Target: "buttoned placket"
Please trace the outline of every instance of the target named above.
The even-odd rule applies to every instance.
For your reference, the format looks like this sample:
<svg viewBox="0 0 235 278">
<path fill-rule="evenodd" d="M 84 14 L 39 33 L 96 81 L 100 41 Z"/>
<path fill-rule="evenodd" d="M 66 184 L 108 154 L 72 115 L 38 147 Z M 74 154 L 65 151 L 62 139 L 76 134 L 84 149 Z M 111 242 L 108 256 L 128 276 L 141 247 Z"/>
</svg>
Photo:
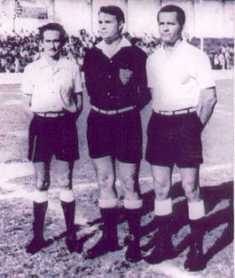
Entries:
<svg viewBox="0 0 235 278">
<path fill-rule="evenodd" d="M 57 74 L 60 70 L 60 69 L 58 65 L 59 64 L 51 65 L 48 64 L 47 66 L 49 79 L 48 89 L 48 93 L 52 95 L 55 95 L 59 93 L 58 90 L 59 89 L 57 85 L 58 79 Z M 57 107 L 57 104 L 56 104 L 52 106 L 55 107 L 53 108 Z"/>
<path fill-rule="evenodd" d="M 57 64 L 56 65 L 50 66 L 51 74 L 51 86 L 52 84 L 51 89 L 51 93 L 54 94 L 59 93 L 55 91 L 55 85 L 57 81 L 57 74 L 59 71 L 60 70 Z"/>
<path fill-rule="evenodd" d="M 108 74 L 108 79 L 111 79 L 112 77 L 111 73 Z M 112 59 L 109 59 L 109 63 L 112 64 L 113 63 Z"/>
<path fill-rule="evenodd" d="M 107 76 L 109 81 L 110 79 L 111 81 L 112 77 L 111 69 L 108 73 L 108 74 Z M 111 92 L 108 87 L 107 96 L 110 97 L 111 97 Z M 113 63 L 113 61 L 110 57 L 109 59 L 109 64 L 112 65 Z"/>
</svg>

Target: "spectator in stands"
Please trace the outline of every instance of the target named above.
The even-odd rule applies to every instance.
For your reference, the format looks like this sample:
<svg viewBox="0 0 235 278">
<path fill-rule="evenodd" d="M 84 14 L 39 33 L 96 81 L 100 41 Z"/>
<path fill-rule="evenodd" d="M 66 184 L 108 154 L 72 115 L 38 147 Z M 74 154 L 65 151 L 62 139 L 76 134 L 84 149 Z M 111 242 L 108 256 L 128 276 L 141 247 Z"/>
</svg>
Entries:
<svg viewBox="0 0 235 278">
<path fill-rule="evenodd" d="M 40 57 L 40 49 L 38 36 L 35 32 L 24 31 L 8 35 L 7 34 L 1 35 L 0 40 L 0 55 L 4 60 L 9 55 L 15 57 L 15 62 L 9 66 L 9 58 L 7 61 L 3 62 L 4 66 L 1 66 L 0 71 L 3 72 L 22 72 L 25 66 L 29 63 L 36 60 Z M 70 59 L 74 59 L 81 68 L 83 64 L 84 53 L 84 49 L 93 47 L 100 39 L 100 38 L 91 35 L 84 29 L 78 30 L 78 36 L 70 36 L 69 44 L 63 52 Z M 127 32 L 126 31 L 123 35 L 126 39 L 146 52 L 147 55 L 151 54 L 156 48 L 159 43 L 159 39 L 146 33 L 142 37 L 138 37 L 134 36 Z M 222 52 L 224 56 L 220 59 L 223 59 L 222 65 L 220 61 L 218 64 L 214 65 L 213 59 L 211 56 L 211 64 L 217 69 L 224 66 L 225 69 L 229 69 L 233 67 L 233 46 L 228 46 L 224 45 L 222 48 Z M 199 40 L 197 38 L 197 45 L 199 44 Z M 192 41 L 194 42 L 196 38 L 193 38 Z M 214 59 L 218 59 L 217 55 Z"/>
<path fill-rule="evenodd" d="M 219 65 L 220 63 L 221 69 L 226 69 L 226 62 L 224 52 L 224 48 L 220 48 L 218 55 Z"/>
<path fill-rule="evenodd" d="M 221 69 L 222 68 L 220 63 L 219 56 L 217 53 L 214 53 L 213 58 L 213 69 Z"/>
</svg>

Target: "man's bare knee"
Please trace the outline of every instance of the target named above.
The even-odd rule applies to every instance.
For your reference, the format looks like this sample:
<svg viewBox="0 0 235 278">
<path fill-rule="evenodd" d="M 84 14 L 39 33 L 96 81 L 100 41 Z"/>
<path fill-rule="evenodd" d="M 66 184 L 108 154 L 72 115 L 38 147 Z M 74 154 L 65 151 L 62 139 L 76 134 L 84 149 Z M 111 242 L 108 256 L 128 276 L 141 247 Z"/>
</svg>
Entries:
<svg viewBox="0 0 235 278">
<path fill-rule="evenodd" d="M 50 185 L 50 181 L 48 180 L 43 180 L 45 181 L 38 180 L 37 183 L 36 187 L 38 191 L 46 191 L 48 190 Z"/>
<path fill-rule="evenodd" d="M 108 189 L 113 187 L 114 179 L 113 175 L 108 173 L 98 173 L 98 180 L 99 186 L 103 189 Z"/>
<path fill-rule="evenodd" d="M 195 184 L 194 181 L 188 181 L 183 183 L 183 186 L 185 193 L 186 198 L 190 201 L 197 200 L 199 197 L 199 192 L 198 188 Z"/>
<path fill-rule="evenodd" d="M 120 179 L 123 184 L 125 190 L 128 191 L 132 192 L 134 191 L 135 183 L 137 182 L 134 175 L 130 175 L 128 176 L 121 176 Z"/>
<path fill-rule="evenodd" d="M 160 180 L 156 178 L 154 178 L 154 187 L 157 200 L 158 199 L 166 199 L 169 193 L 170 188 L 170 184 L 169 181 L 165 180 Z"/>
</svg>

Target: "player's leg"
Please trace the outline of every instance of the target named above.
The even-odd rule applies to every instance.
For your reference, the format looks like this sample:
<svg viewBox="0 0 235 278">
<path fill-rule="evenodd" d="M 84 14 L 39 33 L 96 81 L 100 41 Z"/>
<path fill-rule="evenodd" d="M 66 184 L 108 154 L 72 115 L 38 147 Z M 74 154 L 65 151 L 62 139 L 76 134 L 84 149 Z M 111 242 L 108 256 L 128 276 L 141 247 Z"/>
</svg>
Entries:
<svg viewBox="0 0 235 278">
<path fill-rule="evenodd" d="M 88 258 L 94 258 L 103 255 L 108 252 L 117 250 L 119 247 L 118 243 L 117 228 L 117 198 L 115 189 L 114 185 L 115 181 L 115 173 L 113 159 L 109 156 L 101 158 L 93 159 L 94 164 L 99 188 L 99 198 L 98 202 L 101 216 L 102 217 L 103 225 L 102 237 L 95 246 L 88 250 L 87 255 Z"/>
<path fill-rule="evenodd" d="M 143 204 L 143 202 L 140 196 L 139 184 L 138 179 L 139 165 L 132 163 L 126 163 L 119 161 L 118 166 L 118 172 L 120 181 L 123 186 L 124 196 L 124 205 L 126 217 L 128 222 L 129 230 L 129 235 L 127 241 L 128 245 L 127 250 L 125 256 L 128 261 L 135 262 L 139 261 L 141 259 L 140 242 L 140 237 L 141 215 L 141 211 Z"/>
<path fill-rule="evenodd" d="M 144 259 L 149 263 L 159 263 L 164 260 L 172 258 L 175 254 L 173 245 L 172 244 L 172 234 L 171 230 L 172 226 L 173 214 L 172 200 L 169 196 L 169 193 L 171 185 L 172 167 L 168 166 L 162 166 L 152 165 L 151 167 L 154 184 L 155 196 L 154 208 L 155 220 L 157 224 L 158 230 L 158 235 L 159 239 L 156 243 L 155 247 L 151 253 Z"/>
<path fill-rule="evenodd" d="M 76 122 L 70 113 L 67 113 L 64 117 L 60 118 L 56 121 L 56 140 L 54 144 L 54 153 L 57 159 L 57 167 L 58 171 L 57 176 L 57 184 L 60 188 L 60 199 L 65 221 L 66 227 L 66 240 L 65 240 L 67 247 L 70 252 L 80 252 L 80 246 L 77 240 L 75 222 L 76 204 L 73 190 L 73 186 L 72 181 L 74 164 L 75 160 L 79 159 L 79 154 L 78 135 L 77 131 Z"/>
<path fill-rule="evenodd" d="M 133 110 L 119 115 L 116 120 L 115 139 L 115 152 L 118 162 L 118 175 L 124 190 L 124 207 L 129 229 L 129 233 L 127 242 L 128 244 L 125 256 L 128 261 L 135 262 L 141 259 L 140 242 L 140 232 L 142 201 L 140 194 L 139 183 L 138 179 L 140 162 L 142 158 L 142 130 L 140 114 L 138 110 Z"/>
<path fill-rule="evenodd" d="M 43 235 L 44 229 L 44 225 L 46 213 L 48 206 L 48 190 L 50 182 L 49 179 L 49 172 L 50 162 L 35 162 L 34 166 L 36 177 L 36 186 L 35 190 L 33 194 L 33 237 L 30 243 L 26 246 L 26 251 L 33 254 L 37 252 L 43 248 L 48 246 L 51 242 L 51 240 L 45 240 Z"/>
<path fill-rule="evenodd" d="M 117 224 L 118 215 L 116 190 L 115 189 L 115 184 L 116 176 L 113 159 L 115 142 L 112 135 L 115 128 L 116 128 L 114 116 L 104 115 L 91 110 L 88 117 L 87 124 L 87 137 L 89 154 L 92 159 L 96 173 L 96 177 L 99 189 L 99 197 L 98 204 L 103 224 L 102 236 L 95 246 L 88 250 L 87 255 L 88 258 L 93 258 L 118 249 Z"/>
<path fill-rule="evenodd" d="M 154 209 L 155 219 L 158 229 L 157 238 L 156 245 L 151 254 L 145 258 L 148 263 L 158 263 L 166 259 L 172 258 L 175 254 L 171 239 L 172 235 L 171 226 L 173 219 L 173 213 L 172 200 L 169 194 L 172 181 L 172 167 L 173 167 L 177 150 L 174 139 L 175 131 L 175 118 L 170 117 L 153 113 L 149 122 L 147 135 L 148 135 L 146 154 L 146 159 L 151 165 L 155 195 Z"/>
<path fill-rule="evenodd" d="M 202 162 L 202 146 L 201 137 L 202 125 L 196 113 L 190 113 L 182 116 L 182 125 L 181 132 L 178 136 L 180 144 L 179 151 L 179 159 L 177 162 L 181 175 L 182 183 L 188 203 L 188 211 L 191 230 L 191 238 L 190 251 L 184 266 L 191 271 L 199 270 L 205 267 L 205 262 L 203 254 L 203 224 L 205 220 L 205 211 L 204 202 L 200 195 L 199 180 L 199 167 Z"/>
<path fill-rule="evenodd" d="M 33 197 L 33 238 L 31 242 L 26 246 L 26 251 L 33 254 L 50 244 L 50 241 L 45 241 L 43 235 L 45 218 L 48 205 L 48 189 L 50 185 L 50 158 L 51 156 L 48 150 L 47 133 L 47 122 L 43 117 L 34 116 L 31 122 L 29 132 L 29 151 L 28 158 L 33 162 L 35 173 L 36 182 Z"/>
<path fill-rule="evenodd" d="M 182 183 L 188 202 L 188 212 L 191 230 L 190 250 L 185 263 L 185 267 L 190 270 L 193 271 L 201 270 L 205 267 L 205 263 L 203 253 L 203 242 L 204 228 L 205 208 L 203 199 L 200 197 L 199 180 L 199 167 L 192 168 L 180 168 L 181 175 L 182 179 Z"/>
<path fill-rule="evenodd" d="M 64 216 L 66 228 L 66 237 L 65 241 L 68 249 L 71 252 L 78 252 L 80 251 L 80 247 L 77 240 L 75 223 L 76 209 L 76 204 L 73 190 L 72 185 L 73 162 L 64 161 L 60 160 L 57 160 L 57 168 L 58 172 L 57 177 L 57 184 L 60 188 L 60 201 Z"/>
</svg>

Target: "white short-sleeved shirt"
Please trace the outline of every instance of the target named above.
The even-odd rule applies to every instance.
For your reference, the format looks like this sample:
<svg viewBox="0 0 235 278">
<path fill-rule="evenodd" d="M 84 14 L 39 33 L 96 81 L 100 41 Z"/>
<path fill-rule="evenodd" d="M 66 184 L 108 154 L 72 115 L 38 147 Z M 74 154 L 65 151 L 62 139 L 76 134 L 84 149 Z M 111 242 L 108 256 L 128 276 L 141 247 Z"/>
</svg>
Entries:
<svg viewBox="0 0 235 278">
<path fill-rule="evenodd" d="M 81 79 L 79 67 L 73 62 L 67 59 L 68 58 L 61 57 L 53 66 L 47 62 L 46 58 L 44 56 L 38 60 L 26 66 L 23 76 L 22 84 L 21 88 L 24 94 L 32 96 L 31 103 L 31 111 L 36 112 L 59 112 L 65 110 L 72 112 L 76 112 L 76 106 L 72 96 L 73 93 L 77 93 L 82 91 Z"/>
<path fill-rule="evenodd" d="M 152 90 L 152 96 L 153 100 L 152 105 L 155 112 L 162 110 L 172 111 L 174 110 L 197 106 L 201 89 L 205 89 L 216 85 L 213 79 L 212 72 L 209 60 L 206 54 L 195 47 L 184 41 L 178 43 L 170 54 L 166 53 L 163 47 L 159 47 L 155 52 L 148 57 L 146 66 L 148 85 Z"/>
</svg>

